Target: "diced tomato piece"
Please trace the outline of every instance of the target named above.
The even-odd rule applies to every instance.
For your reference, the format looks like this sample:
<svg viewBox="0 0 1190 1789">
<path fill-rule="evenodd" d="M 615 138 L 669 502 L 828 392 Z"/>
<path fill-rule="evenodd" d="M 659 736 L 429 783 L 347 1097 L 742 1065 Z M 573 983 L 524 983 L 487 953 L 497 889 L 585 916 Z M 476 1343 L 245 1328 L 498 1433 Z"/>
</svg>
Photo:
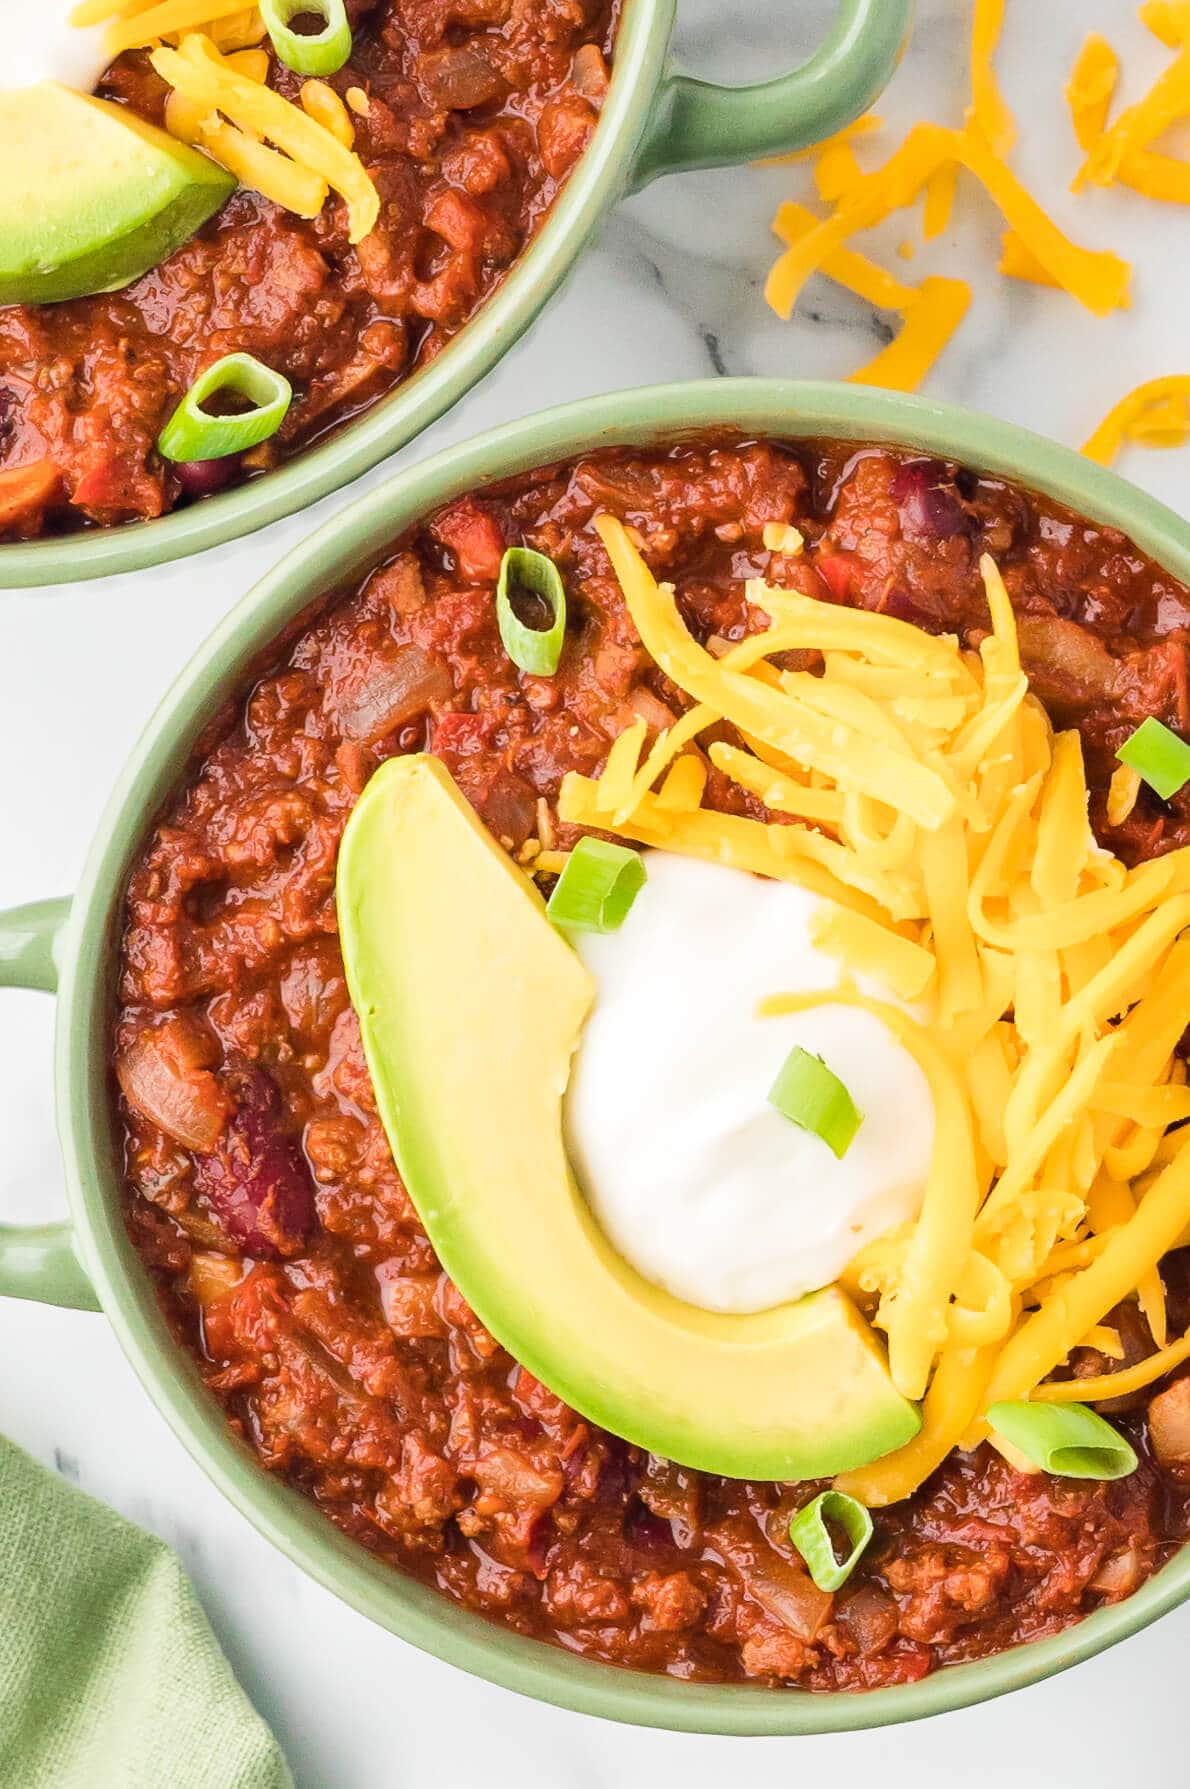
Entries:
<svg viewBox="0 0 1190 1789">
<path fill-rule="evenodd" d="M 449 507 L 433 522 L 433 532 L 445 547 L 455 555 L 459 575 L 469 583 L 496 582 L 506 545 L 497 521 L 471 497 L 466 497 Z"/>
<path fill-rule="evenodd" d="M 469 195 L 450 187 L 435 198 L 426 214 L 426 226 L 444 240 L 449 246 L 462 253 L 477 254 L 482 248 L 487 226 L 487 219 L 481 207 Z"/>
<path fill-rule="evenodd" d="M 815 568 L 826 584 L 834 601 L 842 604 L 848 601 L 852 593 L 853 566 L 850 556 L 841 554 L 823 554 L 816 559 Z"/>
<path fill-rule="evenodd" d="M 0 471 L 0 529 L 9 529 L 40 514 L 58 492 L 60 475 L 53 461 L 47 458 L 32 464 Z"/>
</svg>

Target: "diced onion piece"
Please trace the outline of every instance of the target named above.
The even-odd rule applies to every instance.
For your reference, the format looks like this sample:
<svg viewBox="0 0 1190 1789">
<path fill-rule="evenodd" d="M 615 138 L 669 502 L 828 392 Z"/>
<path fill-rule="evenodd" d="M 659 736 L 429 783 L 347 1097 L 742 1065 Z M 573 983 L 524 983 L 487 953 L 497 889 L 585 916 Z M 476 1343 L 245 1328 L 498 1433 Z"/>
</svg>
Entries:
<svg viewBox="0 0 1190 1789">
<path fill-rule="evenodd" d="M 991 1404 L 986 1415 L 993 1430 L 1034 1464 L 1052 1475 L 1080 1479 L 1112 1480 L 1130 1475 L 1138 1467 L 1137 1455 L 1127 1440 L 1097 1413 L 1081 1404 L 1040 1404 L 1018 1401 Z"/>
<path fill-rule="evenodd" d="M 873 1523 L 867 1508 L 849 1495 L 833 1489 L 821 1493 L 799 1511 L 790 1524 L 790 1540 L 804 1561 L 816 1586 L 823 1591 L 834 1592 L 845 1583 L 869 1544 L 873 1533 Z M 850 1550 L 841 1561 L 836 1554 L 828 1522 L 836 1523 L 844 1532 L 850 1544 Z"/>
<path fill-rule="evenodd" d="M 244 451 L 274 436 L 292 402 L 292 387 L 287 379 L 249 354 L 236 352 L 212 364 L 192 385 L 162 430 L 156 446 L 163 458 L 173 461 L 213 460 Z M 204 402 L 227 390 L 249 400 L 251 408 L 224 415 L 213 414 L 203 408 Z"/>
<path fill-rule="evenodd" d="M 1163 799 L 1167 800 L 1180 791 L 1190 779 L 1190 745 L 1153 716 L 1148 716 L 1119 749 L 1117 756 L 1120 762 L 1133 770 Z"/>
<path fill-rule="evenodd" d="M 840 1160 L 845 1155 L 862 1121 L 846 1086 L 820 1058 L 795 1045 L 768 1094 L 769 1103 L 798 1126 L 820 1137 Z"/>
<path fill-rule="evenodd" d="M 1190 1464 L 1190 1382 L 1183 1377 L 1153 1397 L 1149 1405 L 1148 1416 L 1150 1441 L 1158 1461 L 1164 1467 L 1179 1470 Z"/>
<path fill-rule="evenodd" d="M 303 75 L 324 76 L 338 71 L 347 61 L 352 51 L 352 35 L 343 0 L 259 0 L 259 7 L 276 54 L 286 66 Z M 291 22 L 296 16 L 308 13 L 318 14 L 324 22 L 322 30 L 309 34 L 296 32 L 291 29 Z"/>
<path fill-rule="evenodd" d="M 559 570 L 548 557 L 529 548 L 513 547 L 506 550 L 502 558 L 496 594 L 497 619 L 501 639 L 508 656 L 519 669 L 532 675 L 552 676 L 558 668 L 565 636 L 566 618 L 566 596 Z M 551 612 L 550 626 L 536 629 L 521 621 L 513 609 L 512 592 L 519 587 L 534 593 L 547 603 Z"/>
<path fill-rule="evenodd" d="M 745 1536 L 731 1521 L 704 1531 L 704 1540 L 732 1567 L 747 1588 L 747 1595 L 773 1619 L 803 1641 L 811 1641 L 831 1614 L 831 1595 L 818 1588 L 800 1562 L 786 1558 L 765 1540 Z"/>
<path fill-rule="evenodd" d="M 453 684 L 447 667 L 433 659 L 418 645 L 410 643 L 396 649 L 395 653 L 376 664 L 362 684 L 349 691 L 338 704 L 339 725 L 347 738 L 360 744 L 372 744 L 435 702 L 451 695 Z"/>
<path fill-rule="evenodd" d="M 242 1257 L 210 1252 L 196 1251 L 192 1254 L 187 1277 L 191 1293 L 199 1307 L 205 1311 L 214 1303 L 230 1294 L 244 1278 L 244 1263 Z"/>
<path fill-rule="evenodd" d="M 230 1109 L 213 1074 L 202 1064 L 203 1046 L 191 1023 L 177 1017 L 154 1029 L 143 1031 L 115 1063 L 116 1078 L 128 1104 L 181 1145 L 204 1154 L 214 1149 L 221 1137 Z"/>
<path fill-rule="evenodd" d="M 641 855 L 625 847 L 592 837 L 583 837 L 572 850 L 547 906 L 547 915 L 554 925 L 565 930 L 605 933 L 619 930 L 647 878 Z"/>
</svg>

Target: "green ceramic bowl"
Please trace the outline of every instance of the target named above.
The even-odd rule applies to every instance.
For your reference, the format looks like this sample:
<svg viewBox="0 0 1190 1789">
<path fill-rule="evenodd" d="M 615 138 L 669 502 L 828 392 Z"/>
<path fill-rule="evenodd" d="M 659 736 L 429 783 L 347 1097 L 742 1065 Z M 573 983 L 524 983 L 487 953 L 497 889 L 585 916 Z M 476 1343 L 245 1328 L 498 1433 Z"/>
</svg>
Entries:
<svg viewBox="0 0 1190 1789">
<path fill-rule="evenodd" d="M 949 1668 L 917 1684 L 857 1695 L 819 1695 L 742 1686 L 706 1687 L 617 1670 L 496 1628 L 374 1560 L 335 1530 L 308 1501 L 265 1472 L 229 1429 L 189 1358 L 173 1341 L 121 1222 L 119 1148 L 109 1100 L 108 1037 L 123 886 L 147 826 L 174 786 L 202 729 L 288 625 L 323 594 L 359 577 L 399 534 L 444 502 L 498 479 L 607 444 L 646 444 L 730 425 L 761 436 L 847 438 L 904 445 L 1016 480 L 1126 534 L 1178 578 L 1190 583 L 1190 526 L 1154 500 L 1074 453 L 1002 422 L 913 398 L 847 385 L 726 380 L 647 389 L 589 400 L 513 424 L 400 473 L 348 507 L 281 563 L 211 635 L 160 705 L 114 792 L 73 900 L 49 901 L 0 915 L 0 983 L 58 992 L 55 1086 L 72 1219 L 63 1225 L 0 1229 L 0 1292 L 70 1306 L 103 1309 L 152 1399 L 202 1467 L 244 1514 L 301 1567 L 356 1608 L 419 1647 L 492 1681 L 571 1708 L 639 1724 L 731 1734 L 803 1734 L 885 1725 L 961 1707 L 1046 1677 L 1133 1633 L 1190 1596 L 1190 1548 L 1172 1561 L 1135 1596 L 1056 1637 L 977 1663 Z"/>
<path fill-rule="evenodd" d="M 155 566 L 242 535 L 312 505 L 401 448 L 469 391 L 525 331 L 568 273 L 607 211 L 629 190 L 638 190 L 659 176 L 690 169 L 731 165 L 813 144 L 859 115 L 888 83 L 908 33 L 913 0 L 838 0 L 837 18 L 828 39 L 802 68 L 762 83 L 728 89 L 689 78 L 674 67 L 668 54 L 678 0 L 625 0 L 610 91 L 595 135 L 543 228 L 501 287 L 444 353 L 364 414 L 274 473 L 154 521 L 0 547 L 0 589 L 69 582 Z"/>
</svg>

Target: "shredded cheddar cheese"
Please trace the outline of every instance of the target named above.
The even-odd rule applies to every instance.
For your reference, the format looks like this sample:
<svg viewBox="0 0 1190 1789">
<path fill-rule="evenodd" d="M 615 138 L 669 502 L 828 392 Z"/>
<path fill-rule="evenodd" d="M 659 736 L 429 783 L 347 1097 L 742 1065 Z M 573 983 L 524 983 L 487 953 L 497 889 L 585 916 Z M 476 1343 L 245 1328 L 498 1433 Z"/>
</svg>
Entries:
<svg viewBox="0 0 1190 1789">
<path fill-rule="evenodd" d="M 903 324 L 896 338 L 863 367 L 848 375 L 848 381 L 904 391 L 915 390 L 949 342 L 969 308 L 972 294 L 967 281 L 934 276 L 926 279 L 906 312 Z"/>
<path fill-rule="evenodd" d="M 982 137 L 994 153 L 1002 156 L 1010 151 L 1016 139 L 1015 120 L 997 85 L 992 65 L 994 55 L 1003 27 L 1006 0 L 975 0 L 972 31 L 971 60 L 972 104 L 968 115 L 969 123 Z"/>
<path fill-rule="evenodd" d="M 819 201 L 834 209 L 823 217 L 789 201 L 778 209 L 771 227 L 785 246 L 766 279 L 765 299 L 779 316 L 789 318 L 808 279 L 819 272 L 876 304 L 902 312 L 903 322 L 897 338 L 850 380 L 912 390 L 921 382 L 961 322 L 971 299 L 965 282 L 934 276 L 911 288 L 849 247 L 852 238 L 924 196 L 923 235 L 928 243 L 944 233 L 951 218 L 960 170 L 971 174 L 1002 213 L 1007 227 L 1000 270 L 1008 276 L 1064 290 L 1098 317 L 1130 304 L 1130 265 L 1111 252 L 1085 249 L 1068 238 L 1023 186 L 1005 160 L 1015 141 L 1017 125 L 996 81 L 992 63 L 1004 21 L 1005 0 L 974 0 L 971 42 L 971 101 L 962 130 L 919 121 L 881 167 L 864 172 L 854 142 L 870 133 L 869 120 L 817 145 L 814 172 Z M 1091 166 L 1110 161 L 1109 179 L 1118 176 L 1141 189 L 1190 201 L 1190 167 L 1148 150 L 1154 123 L 1176 107 L 1172 95 L 1142 105 L 1142 121 L 1126 120 L 1119 155 L 1110 151 L 1107 119 L 1119 66 L 1106 40 L 1092 36 L 1085 45 L 1067 90 L 1076 129 Z M 1155 13 L 1155 27 L 1176 37 L 1180 15 L 1167 6 Z M 914 243 L 905 240 L 897 251 L 906 260 L 914 254 Z M 804 151 L 783 161 L 804 160 Z"/>
<path fill-rule="evenodd" d="M 639 718 L 614 741 L 600 777 L 566 776 L 557 808 L 563 821 L 800 884 L 828 900 L 814 922 L 814 942 L 856 975 L 872 976 L 915 1009 L 876 1006 L 928 1077 L 937 1118 L 933 1161 L 919 1218 L 867 1246 L 843 1279 L 887 1335 L 891 1377 L 905 1396 L 923 1400 L 923 1430 L 907 1448 L 841 1479 L 839 1486 L 873 1505 L 908 1495 L 951 1449 L 983 1440 L 989 1401 L 1065 1394 L 1047 1379 L 1079 1345 L 1120 1349 L 1104 1320 L 1121 1299 L 1137 1298 L 1160 1355 L 1168 1328 L 1159 1261 L 1190 1227 L 1190 1130 L 1190 1089 L 1176 1051 L 1190 1004 L 1190 848 L 1129 869 L 1095 842 L 1079 734 L 1053 731 L 1022 670 L 1012 598 L 990 557 L 981 566 L 992 627 L 976 653 L 878 612 L 847 609 L 753 580 L 746 595 L 770 625 L 714 657 L 689 635 L 671 587 L 656 583 L 627 529 L 607 515 L 595 520 L 643 646 L 692 706 L 653 739 Z M 715 770 L 764 805 L 765 819 L 705 808 L 706 753 Z M 775 988 L 766 1013 L 829 999 L 873 1004 L 857 993 L 785 997 Z M 782 669 L 784 653 L 812 653 L 815 671 Z"/>
<path fill-rule="evenodd" d="M 379 196 L 361 161 L 343 139 L 342 122 L 336 119 L 337 131 L 238 69 L 208 38 L 199 34 L 187 34 L 177 50 L 164 45 L 150 52 L 153 67 L 181 103 L 172 108 L 174 123 L 246 183 L 302 216 L 316 216 L 331 189 L 347 202 L 350 241 L 358 242 L 372 230 L 379 213 Z"/>
<path fill-rule="evenodd" d="M 113 57 L 133 48 L 144 47 L 177 35 L 205 29 L 211 25 L 229 20 L 245 12 L 243 0 L 159 0 L 159 3 L 140 8 L 131 16 L 122 18 L 108 27 L 105 36 L 105 47 Z M 262 20 L 259 36 L 265 35 Z"/>
<path fill-rule="evenodd" d="M 1106 130 L 1108 113 L 1115 93 L 1120 71 L 1119 59 L 1109 43 L 1099 34 L 1092 32 L 1084 42 L 1065 91 L 1077 140 L 1084 152 L 1089 152 Z"/>
<path fill-rule="evenodd" d="M 303 83 L 300 96 L 302 105 L 307 114 L 326 129 L 348 150 L 354 148 L 355 130 L 350 113 L 336 90 L 325 81 L 311 78 Z"/>
<path fill-rule="evenodd" d="M 1169 125 L 1190 114 L 1190 36 L 1186 8 L 1180 4 L 1159 4 L 1141 9 L 1141 18 L 1165 44 L 1182 52 L 1141 103 L 1129 108 L 1109 127 L 1108 116 L 1121 70 L 1116 52 L 1099 34 L 1091 34 L 1082 47 L 1066 90 L 1075 135 L 1086 158 L 1073 184 L 1076 191 L 1089 181 L 1100 185 L 1123 184 L 1148 197 L 1167 203 L 1190 204 L 1190 163 L 1152 150 L 1147 145 Z"/>
<path fill-rule="evenodd" d="M 1182 446 L 1190 432 L 1190 375 L 1169 375 L 1143 383 L 1117 402 L 1082 447 L 1082 454 L 1104 465 L 1112 465 L 1127 441 L 1132 441 L 1152 447 Z"/>
</svg>

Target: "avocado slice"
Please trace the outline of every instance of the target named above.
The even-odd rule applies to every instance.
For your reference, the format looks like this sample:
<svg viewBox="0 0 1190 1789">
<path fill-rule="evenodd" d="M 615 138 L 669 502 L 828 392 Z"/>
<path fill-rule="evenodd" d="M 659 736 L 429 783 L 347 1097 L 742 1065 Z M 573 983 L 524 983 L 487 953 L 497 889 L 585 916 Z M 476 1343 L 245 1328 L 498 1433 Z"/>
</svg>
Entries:
<svg viewBox="0 0 1190 1789">
<path fill-rule="evenodd" d="M 235 179 L 209 158 L 139 118 L 128 109 L 49 81 L 0 95 L 0 304 L 53 302 L 114 290 L 140 277 L 191 236 L 224 202 L 237 185 Z"/>
<path fill-rule="evenodd" d="M 879 1343 L 854 1306 L 836 1287 L 754 1315 L 728 1315 L 698 1310 L 645 1281 L 616 1253 L 597 1225 L 571 1174 L 563 1142 L 562 1103 L 574 1051 L 596 990 L 580 959 L 550 924 L 536 889 L 486 831 L 439 760 L 422 754 L 390 759 L 375 772 L 349 820 L 339 856 L 337 898 L 343 956 L 378 1105 L 397 1164 L 442 1264 L 486 1327 L 527 1369 L 584 1416 L 635 1444 L 689 1467 L 731 1477 L 780 1480 L 824 1477 L 869 1462 L 907 1442 L 919 1428 L 919 1413 L 892 1386 Z"/>
</svg>

